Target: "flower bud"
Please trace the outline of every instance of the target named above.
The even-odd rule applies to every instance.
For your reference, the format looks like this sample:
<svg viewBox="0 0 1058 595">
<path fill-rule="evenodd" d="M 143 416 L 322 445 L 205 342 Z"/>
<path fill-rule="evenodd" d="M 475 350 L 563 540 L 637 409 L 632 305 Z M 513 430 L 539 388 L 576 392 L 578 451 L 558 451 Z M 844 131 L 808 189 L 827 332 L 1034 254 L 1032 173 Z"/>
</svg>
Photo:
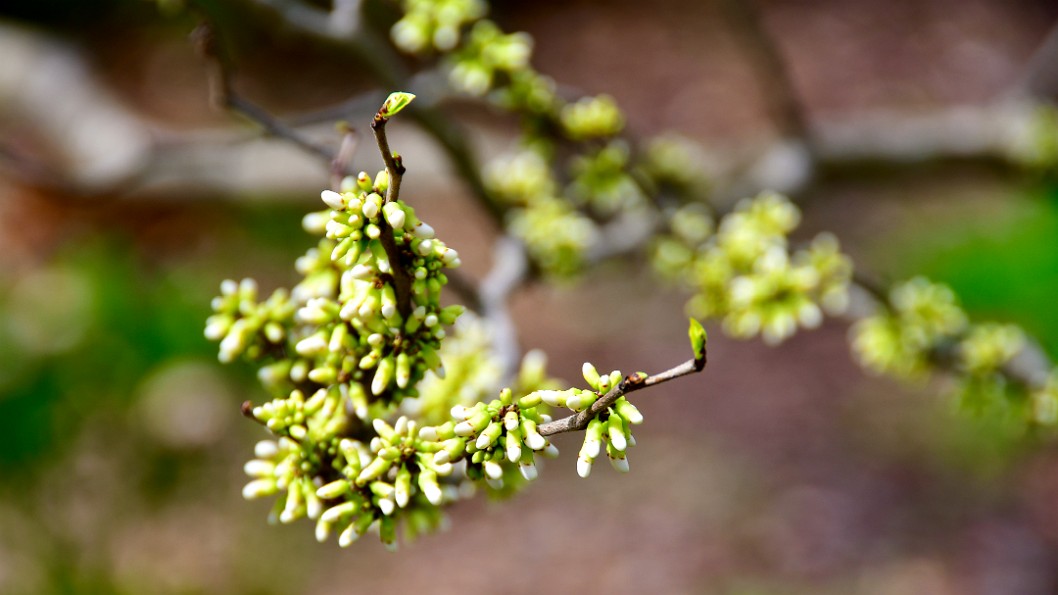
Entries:
<svg viewBox="0 0 1058 595">
<path fill-rule="evenodd" d="M 399 204 L 395 203 L 388 203 L 383 206 L 383 212 L 386 220 L 394 230 L 400 230 L 404 227 L 406 214 Z"/>
<path fill-rule="evenodd" d="M 589 387 L 594 390 L 598 390 L 600 376 L 596 368 L 590 362 L 584 362 L 582 369 L 582 374 Z"/>
<path fill-rule="evenodd" d="M 325 190 L 321 192 L 321 199 L 331 208 L 337 210 L 342 210 L 345 206 L 342 196 L 338 193 L 331 190 Z"/>
</svg>

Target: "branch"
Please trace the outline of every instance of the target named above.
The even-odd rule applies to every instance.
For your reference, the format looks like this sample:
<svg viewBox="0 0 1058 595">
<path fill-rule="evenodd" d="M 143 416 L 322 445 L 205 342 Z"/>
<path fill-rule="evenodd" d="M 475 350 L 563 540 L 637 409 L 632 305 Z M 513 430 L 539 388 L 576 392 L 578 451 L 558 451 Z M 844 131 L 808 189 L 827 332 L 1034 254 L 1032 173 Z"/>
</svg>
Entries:
<svg viewBox="0 0 1058 595">
<path fill-rule="evenodd" d="M 492 339 L 493 349 L 500 362 L 501 377 L 506 385 L 515 374 L 520 354 L 517 337 L 517 330 L 509 311 L 508 306 L 509 297 L 531 277 L 530 260 L 523 243 L 509 236 L 503 236 L 495 243 L 492 268 L 480 285 L 478 293 L 484 316 L 489 323 L 493 334 Z"/>
<path fill-rule="evenodd" d="M 638 390 L 666 382 L 688 375 L 702 371 L 707 363 L 704 354 L 701 360 L 692 359 L 666 371 L 650 376 L 630 375 L 604 395 L 597 400 L 587 409 L 564 418 L 541 424 L 537 429 L 541 435 L 546 436 L 567 432 L 583 430 L 600 413 L 611 406 L 621 397 Z"/>
<path fill-rule="evenodd" d="M 761 94 L 776 125 L 784 137 L 810 144 L 811 134 L 804 108 L 789 74 L 789 70 L 774 37 L 769 33 L 764 25 L 758 8 L 752 0 L 724 0 L 723 6 L 739 36 L 743 39 L 745 48 L 748 52 L 761 88 Z"/>
<path fill-rule="evenodd" d="M 378 224 L 381 231 L 380 240 L 390 261 L 398 312 L 405 320 L 412 312 L 412 279 L 400 265 L 401 253 L 396 244 L 392 228 L 385 216 L 381 216 Z M 371 125 L 376 141 L 386 167 L 388 182 L 384 204 L 398 201 L 401 181 L 405 170 L 401 157 L 391 151 L 385 131 L 385 126 L 388 121 L 383 112 L 386 108 L 385 103 L 376 114 Z"/>
<path fill-rule="evenodd" d="M 1058 24 L 1054 24 L 1033 55 L 1023 73 L 1016 89 L 1016 93 L 1024 94 L 1052 100 L 1058 98 Z"/>
<path fill-rule="evenodd" d="M 294 129 L 282 123 L 265 110 L 234 92 L 232 65 L 222 50 L 215 29 L 208 23 L 202 23 L 191 33 L 191 40 L 201 56 L 206 60 L 209 67 L 210 88 L 214 104 L 239 114 L 260 126 L 265 134 L 291 142 L 311 154 L 333 163 L 338 163 L 336 153 L 329 148 L 313 142 Z"/>
</svg>

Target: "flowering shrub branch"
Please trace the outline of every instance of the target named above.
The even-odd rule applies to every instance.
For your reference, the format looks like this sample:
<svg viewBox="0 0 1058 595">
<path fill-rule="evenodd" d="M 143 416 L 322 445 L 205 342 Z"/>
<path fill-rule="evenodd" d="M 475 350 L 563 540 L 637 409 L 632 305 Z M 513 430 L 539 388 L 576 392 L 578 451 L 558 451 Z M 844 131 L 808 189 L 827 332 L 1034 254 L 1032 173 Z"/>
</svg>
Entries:
<svg viewBox="0 0 1058 595">
<path fill-rule="evenodd" d="M 373 527 L 386 545 L 395 546 L 399 520 L 409 536 L 438 526 L 442 506 L 468 496 L 481 481 L 494 493 L 509 493 L 537 476 L 536 454 L 558 454 L 547 435 L 583 429 L 586 434 L 577 469 L 585 477 L 603 446 L 616 469 L 628 470 L 626 450 L 635 443 L 630 428 L 644 419 L 625 394 L 702 370 L 706 362 L 704 329 L 693 320 L 690 333 L 694 359 L 661 374 L 599 374 L 590 363 L 583 369 L 588 388 L 556 389 L 557 383 L 545 376 L 540 354 L 528 353 L 512 386 L 497 388 L 508 376 L 490 352 L 489 342 L 474 338 L 474 321 L 457 326 L 463 306 L 440 307 L 440 293 L 448 280 L 443 270 L 458 268 L 460 260 L 398 195 L 404 168 L 401 157 L 390 149 L 384 125 L 415 98 L 407 93 L 393 93 L 378 112 L 372 126 L 387 168 L 372 179 L 365 173 L 342 180 L 340 191 L 324 190 L 320 197 L 329 209 L 305 217 L 304 227 L 325 237 L 296 264 L 306 278 L 290 292 L 278 290 L 260 304 L 254 281 L 224 281 L 205 332 L 207 337 L 220 342 L 220 360 L 229 362 L 240 356 L 260 364 L 259 378 L 275 397 L 262 405 L 245 404 L 243 412 L 265 426 L 276 438 L 260 442 L 245 469 L 252 479 L 243 490 L 246 498 L 276 496 L 272 519 L 286 524 L 305 517 L 316 522 L 316 535 L 321 541 L 338 532 L 340 545 L 347 546 Z M 496 280 L 496 294 L 482 296 L 485 304 L 506 297 L 509 285 Z M 568 409 L 572 414 L 556 421 L 549 414 L 551 407 Z"/>
</svg>

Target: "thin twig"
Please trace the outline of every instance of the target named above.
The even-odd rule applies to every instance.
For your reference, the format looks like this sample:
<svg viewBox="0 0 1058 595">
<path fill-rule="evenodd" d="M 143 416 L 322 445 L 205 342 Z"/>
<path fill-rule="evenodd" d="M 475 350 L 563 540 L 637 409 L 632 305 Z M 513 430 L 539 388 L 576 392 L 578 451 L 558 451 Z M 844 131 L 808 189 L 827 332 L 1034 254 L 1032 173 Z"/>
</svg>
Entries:
<svg viewBox="0 0 1058 595">
<path fill-rule="evenodd" d="M 191 38 L 200 55 L 206 60 L 209 67 L 210 86 L 213 103 L 219 107 L 235 112 L 260 126 L 266 135 L 286 140 L 314 155 L 333 163 L 337 155 L 333 150 L 310 140 L 296 130 L 279 121 L 266 110 L 244 98 L 234 90 L 233 79 L 233 68 L 228 58 L 221 48 L 216 31 L 209 23 L 202 23 L 191 33 Z"/>
<path fill-rule="evenodd" d="M 660 373 L 649 376 L 630 375 L 604 395 L 594 402 L 588 409 L 563 418 L 542 424 L 538 427 L 538 431 L 541 435 L 546 436 L 567 432 L 583 430 L 588 426 L 589 422 L 623 396 L 635 391 L 702 371 L 707 363 L 704 356 L 699 360 L 691 359 L 675 367 Z"/>
<path fill-rule="evenodd" d="M 810 130 L 804 108 L 793 83 L 781 51 L 773 36 L 767 31 L 758 8 L 752 0 L 724 0 L 723 6 L 740 37 L 745 41 L 744 45 L 753 64 L 761 90 L 771 116 L 783 136 L 810 144 L 811 139 Z"/>
<path fill-rule="evenodd" d="M 412 312 L 412 297 L 411 293 L 412 281 L 405 268 L 400 264 L 402 255 L 395 241 L 393 230 L 385 216 L 379 216 L 380 240 L 390 261 L 398 312 L 406 319 Z M 371 125 L 379 149 L 385 164 L 388 179 L 386 196 L 384 198 L 384 204 L 398 201 L 400 185 L 405 170 L 401 157 L 391 151 L 385 129 L 388 119 L 383 114 L 384 105 L 376 114 Z"/>
<path fill-rule="evenodd" d="M 343 136 L 341 144 L 337 153 L 331 162 L 331 175 L 332 189 L 339 190 L 342 179 L 350 169 L 351 162 L 358 143 L 358 137 L 354 129 L 344 122 L 340 122 L 339 129 L 343 131 Z"/>
<path fill-rule="evenodd" d="M 398 199 L 401 180 L 405 170 L 401 157 L 391 151 L 385 129 L 388 120 L 380 109 L 375 115 L 371 125 L 380 152 L 386 168 L 388 179 L 388 188 L 384 203 L 394 202 Z"/>
<path fill-rule="evenodd" d="M 493 351 L 500 362 L 501 376 L 504 384 L 509 384 L 515 373 L 520 353 L 517 336 L 517 330 L 509 311 L 508 305 L 511 295 L 531 277 L 530 259 L 522 242 L 510 236 L 503 236 L 495 243 L 492 268 L 479 287 L 478 294 L 482 309 L 482 313 L 488 322 L 492 333 L 492 343 Z"/>
</svg>

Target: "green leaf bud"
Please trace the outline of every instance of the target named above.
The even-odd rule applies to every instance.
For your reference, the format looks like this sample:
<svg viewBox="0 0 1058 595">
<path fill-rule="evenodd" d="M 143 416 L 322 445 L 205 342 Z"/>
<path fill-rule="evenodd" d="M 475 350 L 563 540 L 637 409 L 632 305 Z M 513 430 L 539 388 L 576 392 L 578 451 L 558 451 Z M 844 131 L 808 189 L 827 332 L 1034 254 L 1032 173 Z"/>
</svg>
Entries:
<svg viewBox="0 0 1058 595">
<path fill-rule="evenodd" d="M 381 118 L 389 118 L 395 115 L 405 108 L 415 99 L 416 95 L 405 92 L 394 92 L 389 95 L 379 112 Z"/>
<path fill-rule="evenodd" d="M 707 339 L 707 335 L 705 330 L 701 323 L 695 319 L 691 318 L 688 333 L 692 348 L 692 352 L 696 361 L 701 361 L 705 356 L 705 352 Z"/>
</svg>

